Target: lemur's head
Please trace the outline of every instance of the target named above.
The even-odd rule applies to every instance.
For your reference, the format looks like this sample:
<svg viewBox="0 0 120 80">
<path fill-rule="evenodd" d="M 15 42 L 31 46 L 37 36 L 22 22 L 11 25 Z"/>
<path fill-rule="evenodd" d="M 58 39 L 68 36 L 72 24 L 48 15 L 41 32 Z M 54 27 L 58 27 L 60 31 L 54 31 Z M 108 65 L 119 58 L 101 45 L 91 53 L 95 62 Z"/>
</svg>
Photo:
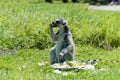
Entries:
<svg viewBox="0 0 120 80">
<path fill-rule="evenodd" d="M 57 19 L 53 22 L 52 22 L 54 26 L 52 27 L 59 27 L 60 28 L 67 24 L 66 20 L 63 19 L 63 18 L 59 18 Z"/>
</svg>

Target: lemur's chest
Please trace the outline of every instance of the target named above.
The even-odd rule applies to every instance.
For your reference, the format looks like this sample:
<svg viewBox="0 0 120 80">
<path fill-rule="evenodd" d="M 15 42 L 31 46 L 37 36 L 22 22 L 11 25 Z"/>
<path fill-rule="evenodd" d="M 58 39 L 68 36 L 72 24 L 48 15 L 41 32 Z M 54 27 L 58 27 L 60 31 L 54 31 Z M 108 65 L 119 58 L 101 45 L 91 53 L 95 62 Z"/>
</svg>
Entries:
<svg viewBox="0 0 120 80">
<path fill-rule="evenodd" d="M 66 46 L 65 40 L 64 39 L 65 35 L 63 34 L 60 36 L 58 36 L 56 46 L 56 51 L 59 52 Z"/>
<path fill-rule="evenodd" d="M 56 33 L 57 37 L 57 45 L 60 46 L 65 46 L 67 44 L 66 39 L 66 34 L 68 34 L 63 31 L 65 30 L 59 30 L 57 34 Z"/>
<path fill-rule="evenodd" d="M 65 34 L 63 32 L 61 35 L 60 33 L 57 39 L 57 42 L 61 42 L 60 43 L 64 42 Z"/>
<path fill-rule="evenodd" d="M 62 36 L 58 36 L 58 40 L 56 41 L 60 42 L 64 42 L 64 39 L 65 35 L 60 35 Z"/>
</svg>

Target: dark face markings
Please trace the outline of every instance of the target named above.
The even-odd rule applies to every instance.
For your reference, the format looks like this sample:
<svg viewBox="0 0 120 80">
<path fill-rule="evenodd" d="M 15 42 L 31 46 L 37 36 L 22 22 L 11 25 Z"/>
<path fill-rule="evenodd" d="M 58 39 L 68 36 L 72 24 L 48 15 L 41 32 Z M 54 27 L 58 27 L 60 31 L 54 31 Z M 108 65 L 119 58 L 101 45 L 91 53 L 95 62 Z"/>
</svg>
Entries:
<svg viewBox="0 0 120 80">
<path fill-rule="evenodd" d="M 60 21 L 58 20 L 55 22 L 58 26 L 60 23 Z"/>
<path fill-rule="evenodd" d="M 57 27 L 57 25 L 53 22 L 52 21 L 53 27 Z"/>
</svg>

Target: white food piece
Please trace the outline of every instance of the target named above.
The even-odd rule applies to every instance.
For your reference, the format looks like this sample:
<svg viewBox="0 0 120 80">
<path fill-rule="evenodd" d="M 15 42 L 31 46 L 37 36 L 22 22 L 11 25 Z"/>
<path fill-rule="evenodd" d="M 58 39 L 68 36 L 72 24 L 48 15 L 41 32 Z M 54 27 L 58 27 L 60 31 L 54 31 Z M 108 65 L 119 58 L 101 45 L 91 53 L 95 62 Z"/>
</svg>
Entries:
<svg viewBox="0 0 120 80">
<path fill-rule="evenodd" d="M 90 64 L 84 66 L 80 69 L 87 70 L 95 70 L 95 66 Z"/>
<path fill-rule="evenodd" d="M 54 70 L 54 73 L 59 74 L 61 73 L 61 71 L 57 69 L 58 70 Z"/>
</svg>

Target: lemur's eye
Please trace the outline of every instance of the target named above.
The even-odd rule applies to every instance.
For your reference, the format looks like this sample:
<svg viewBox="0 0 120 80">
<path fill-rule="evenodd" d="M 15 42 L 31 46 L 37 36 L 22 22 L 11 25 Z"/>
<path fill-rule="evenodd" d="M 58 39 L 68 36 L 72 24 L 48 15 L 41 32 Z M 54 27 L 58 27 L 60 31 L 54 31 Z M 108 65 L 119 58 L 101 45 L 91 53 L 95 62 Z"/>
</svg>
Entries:
<svg viewBox="0 0 120 80">
<path fill-rule="evenodd" d="M 57 19 L 56 24 L 60 24 L 60 21 L 58 20 Z"/>
</svg>

